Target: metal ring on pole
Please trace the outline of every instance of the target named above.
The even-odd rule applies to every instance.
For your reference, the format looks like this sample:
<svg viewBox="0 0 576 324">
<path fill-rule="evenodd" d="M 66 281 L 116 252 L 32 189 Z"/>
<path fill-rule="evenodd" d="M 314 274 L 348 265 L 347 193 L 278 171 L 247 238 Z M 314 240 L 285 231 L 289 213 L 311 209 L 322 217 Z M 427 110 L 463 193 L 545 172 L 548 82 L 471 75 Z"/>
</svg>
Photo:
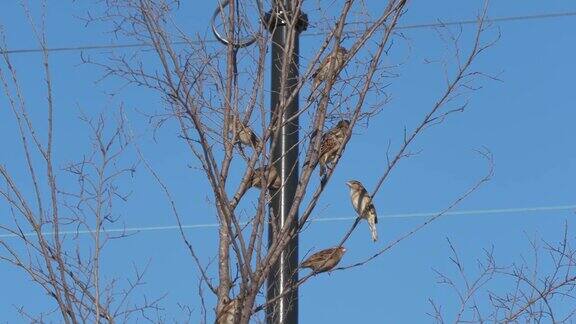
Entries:
<svg viewBox="0 0 576 324">
<path fill-rule="evenodd" d="M 230 1 L 235 1 L 233 0 L 219 0 L 218 5 L 212 17 L 211 21 L 211 25 L 213 33 L 217 40 L 226 45 L 231 45 L 237 48 L 242 48 L 250 45 L 254 43 L 257 38 L 257 33 L 249 37 L 241 38 L 237 43 L 233 40 L 229 40 L 218 32 L 215 22 L 217 17 L 224 8 L 229 5 Z M 262 6 L 260 1 L 256 0 L 256 1 L 258 7 L 259 15 L 262 11 Z"/>
</svg>

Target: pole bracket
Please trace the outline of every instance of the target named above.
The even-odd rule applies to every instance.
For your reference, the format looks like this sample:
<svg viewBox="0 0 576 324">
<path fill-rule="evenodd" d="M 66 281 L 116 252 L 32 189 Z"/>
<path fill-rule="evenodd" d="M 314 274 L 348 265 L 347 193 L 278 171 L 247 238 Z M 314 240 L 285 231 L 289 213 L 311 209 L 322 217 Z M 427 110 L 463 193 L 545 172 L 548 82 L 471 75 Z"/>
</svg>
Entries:
<svg viewBox="0 0 576 324">
<path fill-rule="evenodd" d="M 263 15 L 262 21 L 264 25 L 269 31 L 273 31 L 276 27 L 281 26 L 287 26 L 289 21 L 293 20 L 294 13 L 288 10 L 283 10 L 279 9 L 273 9 Z M 308 26 L 308 15 L 300 11 L 298 15 L 298 20 L 296 23 L 296 28 L 299 33 L 306 30 Z"/>
</svg>

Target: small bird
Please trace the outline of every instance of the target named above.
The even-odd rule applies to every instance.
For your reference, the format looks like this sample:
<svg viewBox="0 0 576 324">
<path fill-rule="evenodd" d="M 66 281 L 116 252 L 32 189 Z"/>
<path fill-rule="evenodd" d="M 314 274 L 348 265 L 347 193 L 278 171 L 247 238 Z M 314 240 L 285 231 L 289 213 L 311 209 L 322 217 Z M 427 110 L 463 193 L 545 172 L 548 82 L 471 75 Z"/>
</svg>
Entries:
<svg viewBox="0 0 576 324">
<path fill-rule="evenodd" d="M 236 299 L 230 300 L 227 296 L 223 303 L 224 305 L 220 311 L 218 312 L 215 324 L 234 324 L 235 322 L 237 304 L 237 300 Z"/>
<path fill-rule="evenodd" d="M 275 167 L 271 167 L 268 176 L 268 189 L 274 189 L 274 190 L 278 189 L 282 186 L 282 182 L 280 177 L 277 172 Z M 255 168 L 252 174 L 250 182 L 251 187 L 255 187 L 261 189 L 262 189 L 262 180 L 264 175 L 263 174 L 264 170 L 266 170 L 266 167 Z"/>
<path fill-rule="evenodd" d="M 351 181 L 345 182 L 350 189 L 350 195 L 353 206 L 357 213 L 360 218 L 367 220 L 371 233 L 372 240 L 375 241 L 377 240 L 377 232 L 376 225 L 378 221 L 377 216 L 376 210 L 372 201 L 372 199 L 362 184 L 358 181 L 354 180 L 349 180 Z"/>
<path fill-rule="evenodd" d="M 318 273 L 329 271 L 333 269 L 340 261 L 346 251 L 346 250 L 343 246 L 325 249 L 313 254 L 301 264 L 301 268 L 309 268 L 313 270 L 313 272 Z"/>
<path fill-rule="evenodd" d="M 350 126 L 350 121 L 346 120 L 341 120 L 335 127 L 323 134 L 320 147 L 319 161 L 320 167 L 320 177 L 324 177 L 326 172 L 326 168 L 334 163 L 337 157 L 337 153 L 340 148 L 344 143 L 345 137 L 348 130 Z"/>
<path fill-rule="evenodd" d="M 247 146 L 251 146 L 252 148 L 257 149 L 261 144 L 261 140 L 249 126 L 244 124 L 237 116 L 233 116 L 231 124 L 231 129 L 235 137 L 235 144 L 240 143 Z"/>
<path fill-rule="evenodd" d="M 335 52 L 330 53 L 320 64 L 318 68 L 312 75 L 314 80 L 308 100 L 309 101 L 315 91 L 321 82 L 325 81 L 332 77 L 336 75 L 341 67 L 344 63 L 348 53 L 347 49 L 341 46 L 338 46 Z"/>
</svg>

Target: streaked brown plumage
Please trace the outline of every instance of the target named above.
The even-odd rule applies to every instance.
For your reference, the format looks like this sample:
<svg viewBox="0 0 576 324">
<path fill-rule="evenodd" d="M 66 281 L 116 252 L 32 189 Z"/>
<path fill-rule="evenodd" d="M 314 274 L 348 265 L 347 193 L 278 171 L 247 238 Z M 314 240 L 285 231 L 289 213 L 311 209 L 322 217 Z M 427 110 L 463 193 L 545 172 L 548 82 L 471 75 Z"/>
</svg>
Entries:
<svg viewBox="0 0 576 324">
<path fill-rule="evenodd" d="M 326 168 L 330 165 L 334 163 L 337 157 L 337 153 L 340 148 L 343 144 L 345 139 L 346 134 L 351 123 L 347 120 L 341 120 L 335 127 L 331 129 L 327 132 L 323 134 L 320 149 L 319 159 L 320 169 L 320 176 L 323 177 L 326 172 Z"/>
<path fill-rule="evenodd" d="M 310 99 L 317 88 L 321 83 L 336 75 L 344 63 L 348 52 L 344 47 L 338 46 L 335 52 L 331 52 L 328 56 L 323 59 L 318 68 L 312 75 L 313 79 L 313 83 L 310 94 L 309 99 Z"/>
<path fill-rule="evenodd" d="M 268 176 L 268 189 L 279 189 L 282 184 L 280 177 L 276 171 L 275 167 L 271 167 Z M 252 174 L 251 181 L 251 186 L 257 188 L 262 189 L 262 181 L 263 173 L 266 167 L 259 167 L 261 168 L 256 168 Z"/>
<path fill-rule="evenodd" d="M 362 184 L 358 181 L 354 180 L 351 180 L 346 183 L 350 190 L 350 195 L 353 206 L 357 213 L 360 218 L 367 220 L 371 233 L 372 240 L 375 241 L 377 240 L 377 232 L 376 225 L 378 221 L 377 216 L 376 210 L 372 201 L 372 199 Z"/>
<path fill-rule="evenodd" d="M 238 300 L 234 299 L 232 301 L 228 300 L 224 302 L 224 305 L 222 309 L 217 315 L 217 317 L 215 323 L 218 324 L 235 324 L 235 318 L 237 305 L 237 301 Z"/>
<path fill-rule="evenodd" d="M 240 121 L 238 117 L 234 116 L 231 123 L 231 129 L 235 137 L 235 144 L 240 143 L 247 146 L 250 146 L 255 149 L 260 147 L 261 143 L 260 139 L 250 127 L 246 125 L 241 121 Z"/>
<path fill-rule="evenodd" d="M 308 268 L 312 269 L 316 273 L 324 272 L 332 270 L 340 261 L 346 251 L 345 247 L 335 247 L 322 250 L 312 255 L 301 264 L 301 268 Z"/>
</svg>

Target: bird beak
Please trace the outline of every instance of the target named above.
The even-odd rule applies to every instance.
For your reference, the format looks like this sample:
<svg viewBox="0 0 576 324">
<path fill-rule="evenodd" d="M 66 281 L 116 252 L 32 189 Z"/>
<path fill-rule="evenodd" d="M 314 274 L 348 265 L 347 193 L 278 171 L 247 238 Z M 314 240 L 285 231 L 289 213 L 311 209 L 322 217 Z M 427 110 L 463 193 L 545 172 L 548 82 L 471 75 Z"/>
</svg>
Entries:
<svg viewBox="0 0 576 324">
<path fill-rule="evenodd" d="M 351 181 L 347 181 L 346 184 L 348 187 L 352 187 L 352 185 Z"/>
</svg>

